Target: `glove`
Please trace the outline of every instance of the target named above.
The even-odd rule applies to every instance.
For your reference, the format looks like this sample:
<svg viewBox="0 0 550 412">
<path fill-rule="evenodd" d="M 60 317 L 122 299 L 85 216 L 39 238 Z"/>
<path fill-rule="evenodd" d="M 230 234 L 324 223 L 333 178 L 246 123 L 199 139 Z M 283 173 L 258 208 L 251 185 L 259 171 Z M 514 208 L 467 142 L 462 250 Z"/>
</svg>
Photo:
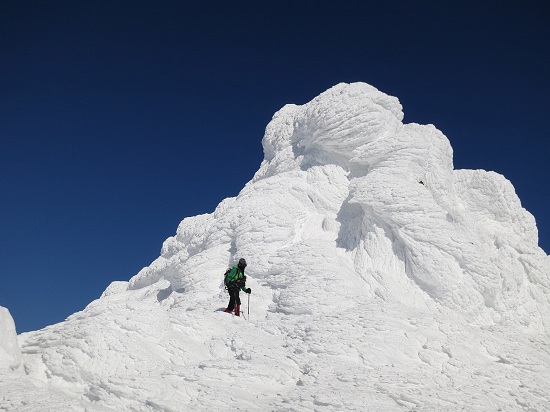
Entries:
<svg viewBox="0 0 550 412">
<path fill-rule="evenodd" d="M 251 290 L 252 289 L 248 288 L 244 291 L 248 294 L 251 294 Z"/>
</svg>

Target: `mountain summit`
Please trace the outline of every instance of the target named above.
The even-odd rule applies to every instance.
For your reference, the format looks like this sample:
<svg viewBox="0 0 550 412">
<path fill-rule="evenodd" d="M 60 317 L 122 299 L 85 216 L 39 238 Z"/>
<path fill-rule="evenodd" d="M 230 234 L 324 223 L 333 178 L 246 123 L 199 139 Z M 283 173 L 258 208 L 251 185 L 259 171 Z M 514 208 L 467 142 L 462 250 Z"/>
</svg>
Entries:
<svg viewBox="0 0 550 412">
<path fill-rule="evenodd" d="M 523 208 L 510 182 L 495 172 L 454 170 L 451 144 L 433 125 L 404 124 L 402 107 L 398 100 L 364 83 L 338 84 L 303 106 L 287 105 L 274 115 L 262 141 L 265 157 L 257 173 L 236 197 L 223 200 L 213 213 L 183 219 L 175 235 L 164 242 L 160 257 L 127 282 L 113 282 L 99 299 L 61 323 L 17 337 L 12 327 L 0 340 L 0 410 L 157 411 L 208 410 L 289 410 L 396 411 L 415 410 L 545 410 L 550 402 L 550 317 L 550 257 L 539 247 L 535 218 Z M 243 299 L 244 320 L 216 310 L 228 303 L 222 283 L 223 271 L 243 256 L 249 262 L 246 273 L 252 292 L 249 303 Z M 0 320 L 12 321 L 5 309 Z"/>
</svg>

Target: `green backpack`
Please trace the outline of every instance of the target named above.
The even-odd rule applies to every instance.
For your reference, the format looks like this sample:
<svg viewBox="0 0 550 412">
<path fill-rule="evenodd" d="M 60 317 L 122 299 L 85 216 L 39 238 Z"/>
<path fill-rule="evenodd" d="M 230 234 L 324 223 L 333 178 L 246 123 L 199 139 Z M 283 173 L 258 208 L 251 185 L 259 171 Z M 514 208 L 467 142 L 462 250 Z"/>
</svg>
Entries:
<svg viewBox="0 0 550 412">
<path fill-rule="evenodd" d="M 238 277 L 235 279 L 229 279 L 229 274 L 233 269 L 237 269 L 237 275 L 239 272 L 239 270 L 237 266 L 233 267 L 235 268 L 229 268 L 225 271 L 224 276 L 224 282 L 226 289 L 229 288 L 240 288 L 244 287 L 246 281 L 246 277 L 244 273 L 240 272 L 242 277 Z"/>
</svg>

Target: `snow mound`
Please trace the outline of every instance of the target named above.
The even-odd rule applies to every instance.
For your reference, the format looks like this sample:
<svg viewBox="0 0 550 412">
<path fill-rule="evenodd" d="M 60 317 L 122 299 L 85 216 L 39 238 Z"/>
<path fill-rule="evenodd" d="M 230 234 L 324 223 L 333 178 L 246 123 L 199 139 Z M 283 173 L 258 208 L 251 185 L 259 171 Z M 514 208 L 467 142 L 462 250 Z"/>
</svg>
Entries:
<svg viewBox="0 0 550 412">
<path fill-rule="evenodd" d="M 264 160 L 253 178 L 236 197 L 223 200 L 213 213 L 183 219 L 175 235 L 164 242 L 160 257 L 127 282 L 114 282 L 98 300 L 60 324 L 19 337 L 28 380 L 2 380 L 2 396 L 10 411 L 31 403 L 32 409 L 117 410 L 315 410 L 545 410 L 550 400 L 550 355 L 547 350 L 550 327 L 550 257 L 539 247 L 535 219 L 522 207 L 511 183 L 499 174 L 478 170 L 454 170 L 451 144 L 433 125 L 404 124 L 400 101 L 364 83 L 336 85 L 303 106 L 287 105 L 274 115 L 263 136 Z M 243 299 L 244 320 L 218 311 L 228 303 L 221 275 L 242 256 L 248 260 L 247 279 L 253 295 Z"/>
<path fill-rule="evenodd" d="M 6 370 L 6 369 L 14 371 L 19 370 L 22 364 L 21 355 L 17 339 L 15 324 L 8 309 L 0 306 L 0 370 Z"/>
<path fill-rule="evenodd" d="M 176 235 L 165 242 L 160 258 L 130 281 L 130 288 L 144 287 L 165 277 L 178 289 L 200 285 L 204 273 L 211 273 L 243 256 L 251 257 L 253 275 L 275 289 L 285 275 L 290 283 L 314 284 L 318 280 L 309 266 L 319 264 L 319 255 L 325 255 L 342 271 L 348 268 L 363 280 L 367 299 L 379 294 L 412 304 L 425 301 L 426 295 L 455 310 L 469 313 L 492 322 L 513 313 L 513 319 L 542 331 L 544 322 L 548 322 L 531 296 L 541 290 L 548 291 L 548 257 L 539 249 L 535 219 L 521 205 L 510 182 L 494 172 L 453 170 L 451 146 L 447 138 L 433 126 L 401 123 L 403 116 L 399 102 L 366 84 L 339 84 L 303 106 L 288 105 L 278 112 L 267 127 L 263 142 L 265 158 L 258 172 L 237 198 L 224 201 L 213 214 L 184 219 Z M 298 251 L 300 256 L 289 268 L 283 263 Z M 545 293 L 539 297 L 547 304 L 549 295 Z M 333 267 L 328 264 L 328 274 L 332 277 Z"/>
</svg>

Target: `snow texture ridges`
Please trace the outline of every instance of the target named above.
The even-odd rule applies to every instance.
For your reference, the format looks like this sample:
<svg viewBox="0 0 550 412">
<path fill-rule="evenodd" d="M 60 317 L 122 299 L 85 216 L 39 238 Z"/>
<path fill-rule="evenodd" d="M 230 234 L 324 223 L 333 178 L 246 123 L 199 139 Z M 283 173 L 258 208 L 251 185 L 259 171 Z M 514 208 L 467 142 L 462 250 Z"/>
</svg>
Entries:
<svg viewBox="0 0 550 412">
<path fill-rule="evenodd" d="M 550 257 L 539 247 L 535 219 L 522 206 L 510 182 L 496 172 L 454 170 L 451 144 L 433 125 L 404 124 L 400 101 L 364 83 L 338 84 L 303 106 L 287 105 L 274 115 L 263 136 L 264 160 L 255 176 L 236 197 L 223 200 L 213 213 L 183 219 L 175 235 L 164 242 L 160 257 L 127 282 L 114 282 L 99 299 L 63 323 L 19 336 L 26 377 L 2 370 L 0 410 L 130 410 L 134 411 L 225 410 L 452 410 L 545 410 L 550 400 L 550 355 L 548 351 L 550 324 Z M 228 302 L 221 281 L 224 270 L 243 256 L 248 260 L 248 284 L 252 289 L 249 321 L 216 311 Z M 243 312 L 248 313 L 248 301 L 243 299 Z"/>
</svg>

